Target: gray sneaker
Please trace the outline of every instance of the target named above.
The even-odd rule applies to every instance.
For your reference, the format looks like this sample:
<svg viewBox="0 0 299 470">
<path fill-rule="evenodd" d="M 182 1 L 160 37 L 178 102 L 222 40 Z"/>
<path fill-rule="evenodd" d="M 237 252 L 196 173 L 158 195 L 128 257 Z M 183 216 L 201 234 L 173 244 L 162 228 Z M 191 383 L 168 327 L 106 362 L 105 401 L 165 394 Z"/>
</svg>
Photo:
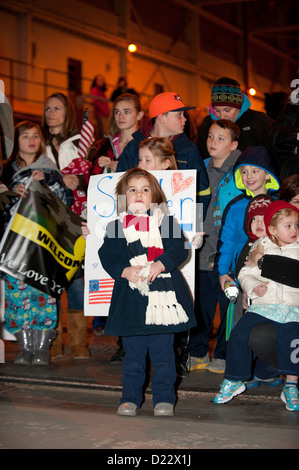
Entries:
<svg viewBox="0 0 299 470">
<path fill-rule="evenodd" d="M 203 357 L 190 357 L 190 371 L 198 370 L 206 368 L 210 362 L 209 353 L 208 353 Z"/>
<path fill-rule="evenodd" d="M 174 405 L 170 403 L 164 402 L 159 402 L 154 408 L 154 416 L 173 416 L 174 414 Z"/>
<path fill-rule="evenodd" d="M 210 372 L 217 373 L 224 373 L 225 371 L 226 361 L 223 359 L 214 358 L 206 368 L 206 370 L 209 370 Z"/>
</svg>

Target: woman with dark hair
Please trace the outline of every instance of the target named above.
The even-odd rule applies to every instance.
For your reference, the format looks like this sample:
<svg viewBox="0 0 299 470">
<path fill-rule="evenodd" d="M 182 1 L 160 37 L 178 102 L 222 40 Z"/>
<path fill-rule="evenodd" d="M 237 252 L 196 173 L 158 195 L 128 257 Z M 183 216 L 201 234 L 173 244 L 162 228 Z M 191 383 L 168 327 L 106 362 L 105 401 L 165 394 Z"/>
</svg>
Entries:
<svg viewBox="0 0 299 470">
<path fill-rule="evenodd" d="M 78 148 L 80 140 L 80 135 L 76 128 L 74 109 L 69 99 L 63 93 L 55 93 L 47 98 L 42 119 L 42 127 L 46 143 L 46 150 L 48 158 L 54 162 L 64 175 L 63 180 L 66 186 L 72 191 L 73 203 L 71 206 L 71 210 L 86 219 L 87 199 L 85 191 L 87 186 L 89 173 L 91 166 L 90 162 L 78 155 Z M 90 354 L 86 344 L 87 335 L 88 317 L 84 317 L 84 304 L 83 300 L 84 296 L 83 269 L 80 268 L 77 274 L 67 290 L 68 303 L 67 318 L 68 336 L 71 352 L 74 358 L 79 359 L 88 358 Z M 52 346 L 51 351 L 52 357 L 62 356 L 62 311 L 59 315 L 57 329 L 58 334 Z"/>
<path fill-rule="evenodd" d="M 4 183 L 20 197 L 25 197 L 27 193 L 25 186 L 30 176 L 35 180 L 44 180 L 62 202 L 67 203 L 67 197 L 66 195 L 67 189 L 63 181 L 63 175 L 58 170 L 56 165 L 46 156 L 45 143 L 39 126 L 33 122 L 27 121 L 23 121 L 18 124 L 15 129 L 14 141 L 14 145 L 12 153 L 10 157 L 4 164 L 4 169 L 2 179 Z M 9 216 L 10 217 L 15 209 L 12 206 Z M 17 202 L 16 198 L 13 202 Z"/>
<path fill-rule="evenodd" d="M 108 100 L 106 96 L 107 86 L 104 78 L 101 74 L 97 74 L 92 83 L 90 93 L 95 97 L 92 101 L 94 108 L 94 112 L 95 118 L 97 122 L 97 138 L 102 138 L 104 134 L 104 126 L 103 119 L 107 119 L 110 114 L 110 110 L 108 104 Z"/>
<path fill-rule="evenodd" d="M 21 351 L 14 362 L 20 365 L 48 365 L 50 358 L 49 347 L 56 334 L 55 328 L 57 320 L 57 314 L 56 299 L 27 284 L 9 275 L 5 275 L 5 317 L 4 328 L 16 337 Z M 66 190 L 62 177 L 55 164 L 45 156 L 45 147 L 40 127 L 34 123 L 25 120 L 15 127 L 14 147 L 11 156 L 5 163 L 3 174 L 3 182 L 21 198 L 27 197 L 27 184 L 30 178 L 36 181 L 44 180 L 47 185 L 62 201 L 66 202 L 65 191 Z M 19 198 L 15 198 L 13 207 L 9 206 L 6 211 L 6 221 L 8 222 L 15 212 Z"/>
<path fill-rule="evenodd" d="M 6 181 L 10 181 L 16 171 L 29 165 L 37 161 L 41 155 L 45 153 L 45 146 L 41 132 L 41 130 L 39 126 L 29 121 L 23 121 L 17 125 L 15 129 L 13 149 L 9 159 L 3 162 L 5 170 L 3 176 Z M 28 144 L 32 150 L 32 152 L 25 151 L 21 151 L 22 141 L 28 140 Z M 32 138 L 33 142 L 29 143 Z"/>
<path fill-rule="evenodd" d="M 76 128 L 75 117 L 73 106 L 69 99 L 62 93 L 55 93 L 47 98 L 42 118 L 42 129 L 45 140 L 47 157 L 55 163 L 57 167 L 63 174 L 63 181 L 69 190 L 69 200 L 74 199 L 70 203 L 72 211 L 86 219 L 87 198 L 85 193 L 88 182 L 88 177 L 91 165 L 85 158 L 79 158 L 78 149 L 80 138 L 80 134 Z"/>
<path fill-rule="evenodd" d="M 64 169 L 73 159 L 78 157 L 78 148 L 80 136 L 75 123 L 75 114 L 74 109 L 69 99 L 63 93 L 55 93 L 47 98 L 42 117 L 42 132 L 45 140 L 47 155 L 57 166 L 60 169 Z M 72 190 L 76 189 L 79 183 L 78 178 L 73 176 L 68 175 L 64 177 L 66 185 Z"/>
<path fill-rule="evenodd" d="M 49 96 L 46 101 L 42 118 L 42 130 L 46 144 L 52 141 L 54 135 L 55 137 L 54 144 L 58 145 L 62 142 L 78 133 L 75 122 L 75 112 L 71 101 L 62 93 L 57 92 Z M 55 115 L 48 116 L 51 110 L 55 110 Z"/>
</svg>

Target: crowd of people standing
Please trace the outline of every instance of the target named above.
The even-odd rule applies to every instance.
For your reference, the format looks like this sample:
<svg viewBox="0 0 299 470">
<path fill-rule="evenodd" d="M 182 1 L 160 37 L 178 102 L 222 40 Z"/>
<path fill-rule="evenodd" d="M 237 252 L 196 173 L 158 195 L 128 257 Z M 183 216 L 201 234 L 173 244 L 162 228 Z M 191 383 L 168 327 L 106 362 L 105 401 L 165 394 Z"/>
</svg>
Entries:
<svg viewBox="0 0 299 470">
<path fill-rule="evenodd" d="M 290 361 L 292 341 L 298 336 L 299 314 L 298 243 L 299 169 L 298 147 L 299 133 L 298 105 L 289 101 L 276 121 L 272 121 L 265 113 L 252 110 L 250 101 L 235 79 L 221 76 L 212 86 L 210 112 L 197 130 L 197 142 L 188 131 L 194 126 L 186 124 L 193 118 L 187 113 L 197 106 L 186 106 L 178 92 L 161 93 L 152 98 L 146 119 L 137 92 L 128 88 L 124 76 L 111 97 L 107 100 L 105 80 L 102 75 L 97 75 L 91 87 L 99 137 L 83 159 L 78 153 L 80 135 L 71 101 L 62 93 L 54 93 L 46 99 L 41 126 L 26 120 L 15 127 L 13 148 L 7 148 L 1 180 L 4 224 L 8 224 L 18 199 L 26 197 L 29 179 L 44 181 L 63 203 L 86 220 L 88 180 L 90 176 L 107 172 L 125 172 L 116 193 L 127 196 L 127 207 L 118 211 L 117 230 L 124 233 L 119 245 L 107 235 L 98 255 L 105 268 L 116 281 L 108 322 L 100 315 L 94 319 L 94 332 L 118 335 L 119 351 L 113 359 L 123 361 L 124 387 L 118 415 L 135 416 L 142 402 L 146 353 L 156 365 L 153 380 L 153 400 L 156 416 L 169 416 L 174 414 L 176 374 L 182 376 L 203 369 L 225 376 L 214 403 L 225 403 L 246 389 L 263 383 L 272 386 L 280 385 L 286 377 L 281 397 L 288 411 L 299 411 L 298 378 L 298 364 Z M 49 365 L 50 356 L 57 358 L 63 354 L 61 302 L 5 274 L 5 328 L 16 337 L 21 350 L 14 364 L 31 365 Z M 151 212 L 151 204 L 165 202 L 149 172 L 154 169 L 193 169 L 197 171 L 197 202 L 203 205 L 204 231 L 195 235 L 193 242 L 196 252 L 195 292 L 193 306 L 179 273 L 179 266 L 186 258 L 183 248 L 184 235 L 169 242 L 160 233 L 167 218 L 165 213 Z M 87 343 L 88 317 L 84 316 L 84 271 L 80 268 L 67 289 L 67 330 L 71 353 L 75 359 L 88 359 L 90 355 Z M 145 320 L 151 302 L 156 305 L 157 317 L 169 306 L 161 293 L 162 289 L 171 291 L 176 312 L 169 320 Z M 139 227 L 143 218 L 148 218 L 148 234 L 154 245 L 155 257 L 150 257 L 149 250 Z M 216 335 L 216 345 L 211 358 L 210 335 L 218 304 L 220 313 L 220 323 Z M 140 244 L 140 256 L 144 257 L 144 267 L 136 263 L 129 227 L 135 227 L 134 235 Z M 231 302 L 225 292 L 227 282 L 235 283 L 239 291 L 236 303 Z M 130 308 L 139 304 L 139 327 L 130 319 Z M 109 135 L 103 135 L 103 119 L 109 119 Z M 140 195 L 130 207 L 129 202 L 133 192 Z M 2 119 L 2 136 L 7 130 L 7 123 Z M 127 307 L 121 311 L 120 301 Z M 134 286 L 140 280 L 142 288 Z M 179 352 L 175 349 L 179 338 Z M 158 291 L 161 302 L 157 305 Z M 122 243 L 127 239 L 127 249 Z M 279 298 L 273 293 L 280 291 Z"/>
</svg>

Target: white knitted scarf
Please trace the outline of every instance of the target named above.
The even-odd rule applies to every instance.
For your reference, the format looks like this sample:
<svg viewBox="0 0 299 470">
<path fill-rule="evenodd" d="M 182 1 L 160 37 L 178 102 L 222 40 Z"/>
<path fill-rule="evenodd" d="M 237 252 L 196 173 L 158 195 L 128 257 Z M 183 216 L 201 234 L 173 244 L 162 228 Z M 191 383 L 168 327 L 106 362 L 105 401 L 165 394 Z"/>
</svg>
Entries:
<svg viewBox="0 0 299 470">
<path fill-rule="evenodd" d="M 127 242 L 131 266 L 143 266 L 139 274 L 139 281 L 136 283 L 129 282 L 130 288 L 139 290 L 140 294 L 148 297 L 148 303 L 146 311 L 146 324 L 167 325 L 176 325 L 180 323 L 186 323 L 189 319 L 181 304 L 177 300 L 173 284 L 172 278 L 170 273 L 161 273 L 152 283 L 148 283 L 147 280 L 150 270 L 150 266 L 158 256 L 164 252 L 161 235 L 159 228 L 161 225 L 164 214 L 159 208 L 155 208 L 151 216 L 146 213 L 138 215 L 127 214 L 126 211 L 119 215 L 121 223 L 122 221 L 124 234 Z"/>
</svg>

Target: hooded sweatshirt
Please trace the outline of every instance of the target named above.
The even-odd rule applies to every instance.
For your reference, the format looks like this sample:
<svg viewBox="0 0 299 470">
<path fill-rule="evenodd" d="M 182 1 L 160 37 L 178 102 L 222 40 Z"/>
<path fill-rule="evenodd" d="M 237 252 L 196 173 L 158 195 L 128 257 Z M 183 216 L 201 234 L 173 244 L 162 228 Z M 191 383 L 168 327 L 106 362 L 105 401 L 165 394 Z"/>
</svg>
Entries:
<svg viewBox="0 0 299 470">
<path fill-rule="evenodd" d="M 215 259 L 214 270 L 220 276 L 235 272 L 236 264 L 242 250 L 247 241 L 248 236 L 244 228 L 244 220 L 247 207 L 249 202 L 254 195 L 245 187 L 242 182 L 240 168 L 245 165 L 257 166 L 267 172 L 270 177 L 270 181 L 265 185 L 266 193 L 275 197 L 275 193 L 279 190 L 279 182 L 274 172 L 274 163 L 268 151 L 263 147 L 248 147 L 239 157 L 234 167 L 234 178 L 236 187 L 243 193 L 236 197 L 226 206 L 222 219 L 222 227 L 220 231 L 217 247 L 217 253 Z"/>
<path fill-rule="evenodd" d="M 213 264 L 216 251 L 219 230 L 221 229 L 221 223 L 222 215 L 228 202 L 229 202 L 238 195 L 243 193 L 236 187 L 234 182 L 233 173 L 234 166 L 241 152 L 236 148 L 223 163 L 221 167 L 214 167 L 212 158 L 206 159 L 204 162 L 206 166 L 210 183 L 212 197 L 206 215 L 203 228 L 205 234 L 203 246 L 199 252 L 199 270 L 213 270 Z"/>
</svg>

